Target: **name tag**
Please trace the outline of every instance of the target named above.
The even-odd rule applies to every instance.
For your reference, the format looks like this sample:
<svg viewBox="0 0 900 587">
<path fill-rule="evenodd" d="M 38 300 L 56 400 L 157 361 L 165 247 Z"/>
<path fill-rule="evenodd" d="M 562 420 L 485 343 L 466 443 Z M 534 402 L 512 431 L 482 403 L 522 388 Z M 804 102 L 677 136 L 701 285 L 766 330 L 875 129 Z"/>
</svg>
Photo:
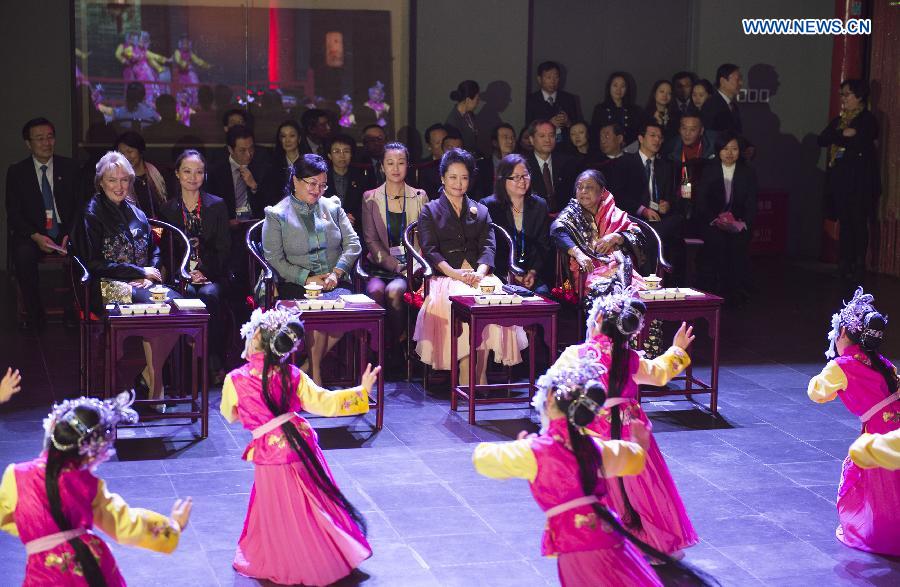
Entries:
<svg viewBox="0 0 900 587">
<path fill-rule="evenodd" d="M 651 201 L 650 204 L 650 209 L 654 211 L 659 212 L 660 207 L 658 202 Z"/>
<path fill-rule="evenodd" d="M 53 227 L 54 217 L 54 210 L 45 210 L 45 230 L 49 230 Z"/>
<path fill-rule="evenodd" d="M 691 199 L 692 190 L 691 183 L 689 182 L 681 185 L 681 197 L 684 199 Z"/>
<path fill-rule="evenodd" d="M 189 271 L 194 271 L 197 267 L 199 263 L 195 260 L 191 259 L 190 261 L 189 259 Z"/>
<path fill-rule="evenodd" d="M 394 246 L 389 248 L 390 256 L 396 257 L 400 257 L 405 255 L 405 248 L 402 246 Z"/>
</svg>

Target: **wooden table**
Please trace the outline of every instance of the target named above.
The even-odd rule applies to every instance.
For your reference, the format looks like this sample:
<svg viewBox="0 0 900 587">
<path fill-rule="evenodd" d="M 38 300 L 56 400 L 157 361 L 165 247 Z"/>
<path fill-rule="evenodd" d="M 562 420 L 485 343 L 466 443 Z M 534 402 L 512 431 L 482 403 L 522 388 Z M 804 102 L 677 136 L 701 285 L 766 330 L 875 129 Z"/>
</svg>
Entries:
<svg viewBox="0 0 900 587">
<path fill-rule="evenodd" d="M 208 437 L 209 409 L 208 372 L 207 367 L 208 347 L 207 340 L 209 315 L 206 309 L 188 309 L 180 310 L 173 304 L 170 314 L 141 314 L 123 315 L 116 309 L 109 310 L 106 319 L 106 362 L 104 399 L 121 391 L 118 381 L 116 365 L 121 360 L 126 339 L 136 337 L 146 340 L 152 345 L 155 336 L 177 334 L 180 338 L 187 337 L 192 338 L 189 383 L 190 397 L 138 400 L 135 405 L 156 404 L 189 404 L 189 412 L 175 412 L 141 415 L 142 420 L 189 418 L 194 422 L 201 419 L 201 438 Z M 186 374 L 177 370 L 179 383 L 184 384 Z"/>
<path fill-rule="evenodd" d="M 317 310 L 303 310 L 302 319 L 305 329 L 321 331 L 336 335 L 341 335 L 348 332 L 361 332 L 369 336 L 359 336 L 359 374 L 363 372 L 367 363 L 367 348 L 370 347 L 377 355 L 376 364 L 382 365 L 384 357 L 384 323 L 386 312 L 384 308 L 373 301 L 364 303 L 347 303 L 343 309 Z M 375 399 L 370 396 L 370 408 L 375 408 L 376 418 L 375 430 L 381 430 L 383 425 L 384 403 L 384 372 L 378 376 L 378 386 Z M 291 308 L 297 306 L 297 300 L 279 300 L 275 306 Z"/>
<path fill-rule="evenodd" d="M 690 323 L 702 318 L 707 324 L 707 332 L 712 344 L 711 376 L 708 384 L 693 375 L 693 363 L 687 367 L 682 376 L 676 377 L 672 381 L 684 381 L 684 389 L 641 390 L 640 385 L 638 391 L 638 401 L 643 397 L 661 397 L 675 395 L 684 395 L 693 401 L 693 394 L 710 394 L 710 412 L 717 417 L 720 312 L 724 299 L 705 292 L 703 296 L 691 296 L 684 299 L 643 300 L 647 307 L 644 329 L 639 336 L 639 348 L 646 337 L 650 322 L 655 319 L 665 321 L 686 322 Z"/>
<path fill-rule="evenodd" d="M 530 403 L 536 389 L 534 335 L 536 326 L 542 326 L 544 342 L 549 346 L 551 364 L 555 361 L 557 353 L 557 318 L 559 304 L 547 298 L 536 296 L 542 301 L 517 304 L 489 305 L 476 303 L 473 295 L 450 296 L 451 304 L 451 409 L 457 410 L 459 396 L 468 401 L 468 424 L 475 424 L 475 404 L 520 403 Z M 477 391 L 508 390 L 524 387 L 521 383 L 492 384 L 478 385 L 476 381 L 476 361 L 472 357 L 469 362 L 469 382 L 467 386 L 458 386 L 458 340 L 464 323 L 469 325 L 469 341 L 470 357 L 476 356 L 475 352 L 483 340 L 483 330 L 487 325 L 510 326 L 519 326 L 527 329 L 529 345 L 529 373 L 528 396 L 523 398 L 476 398 Z"/>
</svg>

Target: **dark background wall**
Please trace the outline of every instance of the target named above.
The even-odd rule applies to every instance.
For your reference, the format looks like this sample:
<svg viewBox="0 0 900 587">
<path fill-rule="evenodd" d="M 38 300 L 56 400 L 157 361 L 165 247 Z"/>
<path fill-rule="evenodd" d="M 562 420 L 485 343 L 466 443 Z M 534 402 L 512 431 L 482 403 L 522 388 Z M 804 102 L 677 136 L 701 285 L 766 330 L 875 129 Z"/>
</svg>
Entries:
<svg viewBox="0 0 900 587">
<path fill-rule="evenodd" d="M 762 188 L 789 192 L 791 225 L 789 251 L 794 256 L 815 257 L 818 253 L 821 218 L 822 152 L 814 146 L 814 137 L 827 123 L 832 38 L 827 36 L 747 37 L 740 30 L 741 17 L 830 17 L 832 4 L 815 0 L 760 0 L 754 3 L 723 3 L 710 0 L 646 0 L 641 2 L 574 0 L 460 0 L 451 3 L 418 0 L 416 15 L 416 68 L 413 95 L 416 111 L 413 129 L 420 132 L 432 122 L 443 121 L 452 106 L 447 94 L 463 79 L 472 78 L 481 84 L 486 104 L 477 118 L 487 131 L 501 119 L 519 127 L 524 121 L 524 96 L 535 87 L 534 68 L 538 62 L 553 58 L 566 66 L 566 89 L 580 95 L 585 116 L 602 97 L 604 80 L 611 70 L 622 68 L 632 72 L 637 83 L 637 101 L 643 104 L 653 81 L 685 67 L 711 79 L 718 64 L 730 60 L 742 66 L 748 89 L 769 89 L 770 101 L 743 106 L 747 135 L 759 146 L 755 163 Z M 19 133 L 23 121 L 42 114 L 57 122 L 57 149 L 60 154 L 71 154 L 71 51 L 69 2 L 34 0 L 29 2 L 4 2 L 0 8 L 0 53 L 6 56 L 4 73 L 15 84 L 0 92 L 0 186 L 5 185 L 5 167 L 26 155 Z M 0 238 L 0 263 L 6 263 L 5 238 Z M 5 233 L 5 213 L 0 214 L 0 232 Z"/>
</svg>

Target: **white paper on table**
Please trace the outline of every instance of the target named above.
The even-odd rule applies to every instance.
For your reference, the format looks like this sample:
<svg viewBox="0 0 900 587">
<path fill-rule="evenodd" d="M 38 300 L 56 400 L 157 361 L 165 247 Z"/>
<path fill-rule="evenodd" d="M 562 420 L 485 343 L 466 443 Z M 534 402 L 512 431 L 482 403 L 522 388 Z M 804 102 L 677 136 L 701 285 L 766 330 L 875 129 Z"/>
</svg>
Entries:
<svg viewBox="0 0 900 587">
<path fill-rule="evenodd" d="M 177 298 L 172 300 L 176 307 L 180 309 L 202 309 L 207 308 L 203 301 L 199 299 L 183 298 Z"/>
<path fill-rule="evenodd" d="M 340 296 L 341 299 L 348 303 L 362 304 L 367 303 L 376 303 L 373 299 L 368 296 L 364 294 L 346 294 Z"/>
</svg>

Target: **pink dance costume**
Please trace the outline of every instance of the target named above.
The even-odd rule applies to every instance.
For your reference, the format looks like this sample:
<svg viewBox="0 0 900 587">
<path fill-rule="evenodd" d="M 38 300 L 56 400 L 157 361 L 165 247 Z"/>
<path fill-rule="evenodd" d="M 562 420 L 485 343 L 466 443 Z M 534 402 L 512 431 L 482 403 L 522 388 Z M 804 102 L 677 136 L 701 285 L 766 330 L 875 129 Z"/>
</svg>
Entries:
<svg viewBox="0 0 900 587">
<path fill-rule="evenodd" d="M 19 537 L 26 546 L 27 556 L 24 586 L 64 586 L 81 587 L 87 584 L 74 550 L 67 540 L 75 536 L 86 544 L 96 559 L 107 585 L 113 587 L 127 585 L 107 544 L 93 530 L 97 527 L 118 543 L 146 548 L 157 552 L 170 553 L 177 547 L 181 531 L 176 522 L 161 514 L 140 508 L 130 508 L 120 496 L 108 492 L 104 482 L 87 469 L 64 468 L 59 475 L 59 490 L 63 511 L 75 530 L 62 533 L 51 515 L 45 482 L 46 457 L 46 452 L 33 461 L 8 466 L 0 483 L 0 529 Z"/>
<path fill-rule="evenodd" d="M 262 389 L 263 351 L 250 354 L 248 363 L 228 374 L 223 386 L 221 412 L 230 423 L 239 419 L 244 427 L 254 433 L 242 457 L 255 463 L 254 481 L 246 517 L 233 564 L 234 569 L 246 576 L 282 584 L 329 585 L 348 575 L 372 553 L 368 542 L 347 511 L 326 495 L 319 487 L 288 441 L 280 425 L 293 422 L 324 471 L 335 482 L 317 442 L 317 434 L 306 420 L 294 412 L 301 410 L 324 416 L 347 416 L 367 413 L 369 407 L 367 390 L 361 386 L 345 390 L 329 391 L 315 385 L 309 377 L 294 365 L 290 366 L 290 390 L 282 389 L 281 377 L 274 371 L 267 381 L 273 397 L 291 394 L 291 411 L 275 419 L 266 404 Z"/>
<path fill-rule="evenodd" d="M 625 526 L 638 538 L 662 552 L 672 554 L 698 543 L 699 538 L 692 524 L 664 458 L 651 433 L 646 466 L 641 474 L 623 478 L 629 502 L 640 519 L 640 526 L 635 526 L 633 520 L 625 519 Z M 622 423 L 622 440 L 630 440 L 631 422 L 640 421 L 651 431 L 652 425 L 637 398 L 638 384 L 664 385 L 690 365 L 690 358 L 684 350 L 674 346 L 652 361 L 641 358 L 637 352 L 629 350 L 628 378 L 618 400 Z M 583 344 L 568 347 L 556 364 L 587 356 L 594 356 L 608 370 L 612 360 L 612 344 L 607 336 L 600 334 Z M 608 483 L 608 492 L 603 502 L 624 517 L 627 511 L 619 482 Z M 611 409 L 605 406 L 589 428 L 604 439 L 611 439 Z M 600 377 L 603 384 L 608 386 L 608 372 Z"/>
<path fill-rule="evenodd" d="M 583 587 L 662 586 L 661 582 L 639 550 L 598 517 L 592 504 L 606 500 L 608 488 L 614 484 L 598 480 L 593 496 L 585 496 L 580 482 L 578 461 L 569 447 L 569 431 L 565 417 L 551 420 L 547 432 L 537 437 L 508 442 L 480 443 L 473 454 L 473 463 L 480 474 L 496 479 L 527 478 L 534 499 L 547 516 L 547 524 L 544 530 L 541 549 L 544 556 L 557 557 L 559 581 L 563 587 Z M 644 467 L 645 454 L 636 444 L 594 439 L 602 458 L 604 474 L 608 477 L 636 474 Z"/>
<path fill-rule="evenodd" d="M 836 531 L 837 538 L 846 545 L 863 551 L 900 556 L 900 470 L 891 471 L 883 468 L 862 469 L 847 456 L 843 463 L 837 498 L 837 506 L 840 523 Z M 808 395 L 816 403 L 825 403 L 839 397 L 849 411 L 861 419 L 861 433 L 884 434 L 900 429 L 900 392 L 889 390 L 883 376 L 872 367 L 870 359 L 858 344 L 847 346 L 839 356 L 829 362 L 820 374 L 812 378 L 808 387 Z M 884 357 L 877 355 L 883 361 L 897 372 Z"/>
</svg>

